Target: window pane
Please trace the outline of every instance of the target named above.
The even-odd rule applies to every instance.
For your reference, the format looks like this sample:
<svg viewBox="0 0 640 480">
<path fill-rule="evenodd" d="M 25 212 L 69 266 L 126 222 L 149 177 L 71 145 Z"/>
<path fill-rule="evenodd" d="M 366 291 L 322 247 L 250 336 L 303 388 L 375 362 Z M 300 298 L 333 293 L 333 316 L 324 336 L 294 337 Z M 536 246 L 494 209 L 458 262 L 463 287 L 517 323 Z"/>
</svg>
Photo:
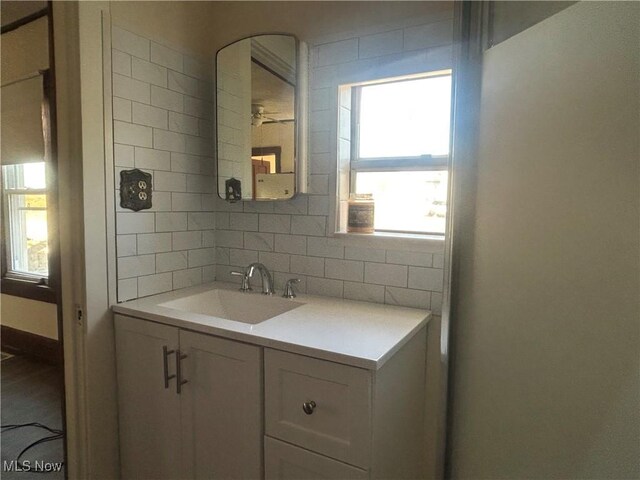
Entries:
<svg viewBox="0 0 640 480">
<path fill-rule="evenodd" d="M 375 211 L 374 224 L 376 230 L 403 231 L 407 232 L 444 234 L 447 196 L 447 171 L 410 171 L 406 172 L 358 172 L 356 179 L 356 194 L 372 194 L 375 202 Z"/>
<path fill-rule="evenodd" d="M 47 213 L 47 199 L 46 194 L 40 192 L 46 187 L 45 176 L 45 163 L 37 163 L 13 165 L 6 165 L 2 167 L 4 189 L 7 208 L 7 215 L 4 234 L 8 236 L 6 240 L 8 260 L 8 267 L 10 271 L 46 277 L 48 273 L 48 236 Z"/>
<path fill-rule="evenodd" d="M 363 86 L 360 99 L 360 130 L 359 157 L 364 158 L 431 155 L 446 155 L 449 151 L 449 144 L 451 89 L 451 75 L 440 76 L 373 85 Z"/>
<path fill-rule="evenodd" d="M 3 185 L 5 189 L 46 189 L 45 170 L 45 162 L 37 162 L 35 163 L 30 163 L 10 165 L 3 165 L 2 170 L 4 180 Z"/>
<path fill-rule="evenodd" d="M 10 194 L 8 197 L 9 203 L 10 263 L 10 270 L 18 272 L 43 276 L 48 276 L 48 239 L 46 205 L 46 195 L 32 195 Z"/>
<path fill-rule="evenodd" d="M 40 162 L 38 163 L 30 163 L 22 164 L 24 175 L 24 185 L 26 188 L 37 189 L 42 189 L 46 188 L 45 173 L 45 162 Z"/>
</svg>

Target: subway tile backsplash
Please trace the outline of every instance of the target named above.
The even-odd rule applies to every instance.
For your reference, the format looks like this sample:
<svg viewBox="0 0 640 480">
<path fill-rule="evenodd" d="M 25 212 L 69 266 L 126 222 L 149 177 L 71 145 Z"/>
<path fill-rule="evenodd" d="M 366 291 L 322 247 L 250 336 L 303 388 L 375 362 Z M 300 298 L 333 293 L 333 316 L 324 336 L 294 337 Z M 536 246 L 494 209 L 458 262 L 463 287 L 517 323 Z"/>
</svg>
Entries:
<svg viewBox="0 0 640 480">
<path fill-rule="evenodd" d="M 286 202 L 264 203 L 250 202 L 232 205 L 217 201 L 216 227 L 218 279 L 237 282 L 237 278 L 229 276 L 229 271 L 245 266 L 256 257 L 272 271 L 278 288 L 289 278 L 301 278 L 298 289 L 303 292 L 380 303 L 430 309 L 439 314 L 442 294 L 444 243 L 440 249 L 424 249 L 419 246 L 386 248 L 362 247 L 332 235 L 331 196 L 335 188 L 335 174 L 337 163 L 338 112 L 337 107 L 338 85 L 380 72 L 399 75 L 451 67 L 452 20 L 438 22 L 314 45 L 311 50 L 310 91 L 310 147 L 308 193 Z M 381 70 L 376 66 L 394 64 Z M 237 230 L 245 231 L 241 239 Z"/>
<path fill-rule="evenodd" d="M 439 18 L 434 22 L 349 38 L 343 36 L 339 41 L 310 44 L 310 128 L 308 193 L 288 201 L 227 203 L 216 197 L 215 186 L 212 61 L 206 62 L 116 27 L 113 28 L 114 158 L 117 189 L 120 169 L 136 167 L 154 174 L 154 210 L 134 213 L 117 208 L 118 300 L 122 301 L 216 280 L 239 282 L 229 273 L 258 260 L 270 268 L 278 291 L 290 277 L 302 279 L 296 287 L 300 292 L 371 302 L 430 309 L 439 315 L 442 304 L 443 248 L 423 248 L 418 244 L 406 249 L 402 242 L 364 247 L 332 235 L 331 205 L 337 167 L 338 85 L 367 78 L 373 72 L 390 76 L 451 67 L 452 20 Z M 158 205 L 156 195 L 165 195 Z"/>
<path fill-rule="evenodd" d="M 212 98 L 211 64 L 117 27 L 112 29 L 112 43 L 115 186 L 119 188 L 119 171 L 123 168 L 138 168 L 153 175 L 153 209 L 133 212 L 119 208 L 119 191 L 115 194 L 118 271 L 118 302 L 199 284 L 215 279 L 215 260 L 214 239 L 215 217 L 213 196 L 214 190 L 213 127 L 211 122 L 202 122 L 202 118 L 210 118 L 213 109 Z"/>
</svg>

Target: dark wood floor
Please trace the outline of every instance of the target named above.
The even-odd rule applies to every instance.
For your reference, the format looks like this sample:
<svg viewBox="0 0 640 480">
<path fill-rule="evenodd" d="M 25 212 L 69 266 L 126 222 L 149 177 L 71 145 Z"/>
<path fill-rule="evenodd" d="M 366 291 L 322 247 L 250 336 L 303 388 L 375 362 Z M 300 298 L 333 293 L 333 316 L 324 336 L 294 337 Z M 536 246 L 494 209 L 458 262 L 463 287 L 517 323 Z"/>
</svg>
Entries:
<svg viewBox="0 0 640 480">
<path fill-rule="evenodd" d="M 61 367 L 54 366 L 23 356 L 15 356 L 0 362 L 1 396 L 0 413 L 2 425 L 38 422 L 54 429 L 62 429 L 61 401 L 62 397 L 61 376 Z M 5 466 L 17 457 L 21 450 L 34 441 L 51 434 L 45 430 L 32 427 L 27 427 L 2 433 L 0 475 L 3 480 L 26 480 L 30 479 L 51 480 L 64 479 L 64 469 L 60 472 L 41 473 L 5 471 Z M 21 459 L 30 461 L 63 462 L 63 440 L 55 440 L 37 446 L 27 452 Z"/>
</svg>

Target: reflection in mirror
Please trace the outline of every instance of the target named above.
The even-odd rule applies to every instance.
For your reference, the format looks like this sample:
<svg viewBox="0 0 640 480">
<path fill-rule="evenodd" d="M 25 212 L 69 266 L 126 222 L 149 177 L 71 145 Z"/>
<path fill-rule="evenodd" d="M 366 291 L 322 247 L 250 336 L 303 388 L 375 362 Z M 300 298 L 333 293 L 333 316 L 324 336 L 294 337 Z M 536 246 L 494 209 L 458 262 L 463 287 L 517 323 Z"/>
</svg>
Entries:
<svg viewBox="0 0 640 480">
<path fill-rule="evenodd" d="M 295 37 L 287 35 L 261 35 L 238 41 L 220 50 L 217 55 L 217 142 L 218 190 L 220 197 L 230 200 L 269 200 L 290 198 L 295 194 L 296 144 L 297 42 Z"/>
</svg>

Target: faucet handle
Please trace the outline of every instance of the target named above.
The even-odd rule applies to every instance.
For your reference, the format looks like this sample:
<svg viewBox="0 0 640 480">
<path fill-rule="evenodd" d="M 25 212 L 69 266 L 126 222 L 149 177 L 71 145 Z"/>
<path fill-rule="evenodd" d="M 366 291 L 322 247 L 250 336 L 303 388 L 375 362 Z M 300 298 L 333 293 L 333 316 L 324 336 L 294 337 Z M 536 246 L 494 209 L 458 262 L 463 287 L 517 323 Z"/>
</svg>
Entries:
<svg viewBox="0 0 640 480">
<path fill-rule="evenodd" d="M 296 283 L 300 283 L 300 279 L 298 278 L 294 278 L 290 279 L 286 282 L 284 292 L 282 296 L 285 298 L 287 298 L 291 299 L 296 297 L 296 295 L 293 288 L 293 284 Z"/>
<path fill-rule="evenodd" d="M 252 291 L 252 289 L 249 282 L 249 276 L 247 272 L 236 271 L 232 271 L 230 272 L 232 276 L 241 276 L 242 278 L 240 290 L 241 291 L 243 292 Z"/>
</svg>

